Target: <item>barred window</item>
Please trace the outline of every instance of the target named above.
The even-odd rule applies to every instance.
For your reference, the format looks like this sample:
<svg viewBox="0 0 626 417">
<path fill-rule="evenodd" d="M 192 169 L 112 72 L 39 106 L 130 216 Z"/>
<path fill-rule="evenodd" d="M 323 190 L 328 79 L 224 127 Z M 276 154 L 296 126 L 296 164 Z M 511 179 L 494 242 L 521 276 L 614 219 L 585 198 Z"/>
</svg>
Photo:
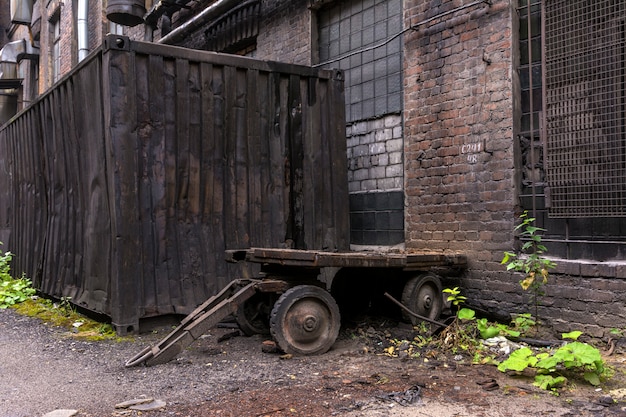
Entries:
<svg viewBox="0 0 626 417">
<path fill-rule="evenodd" d="M 389 0 L 364 2 L 360 0 L 349 0 L 334 3 L 321 9 L 318 14 L 319 52 L 321 64 L 330 61 L 327 66 L 345 70 L 346 117 L 348 122 L 363 120 L 391 113 L 399 113 L 402 109 L 402 36 L 397 36 L 402 30 L 402 0 Z"/>
<path fill-rule="evenodd" d="M 581 258 L 600 260 L 623 259 L 626 254 L 626 66 L 626 3 L 622 0 L 518 0 L 520 65 L 518 69 L 521 87 L 521 117 L 518 144 L 520 155 L 520 202 L 522 209 L 530 210 L 540 226 L 547 229 L 545 239 L 552 254 L 574 259 Z"/>
<path fill-rule="evenodd" d="M 624 31 L 626 4 L 623 0 L 587 0 L 583 1 L 547 0 L 545 7 L 546 119 L 548 179 L 550 196 L 550 215 L 554 217 L 581 217 L 626 216 L 626 126 L 625 79 L 626 35 Z"/>
</svg>

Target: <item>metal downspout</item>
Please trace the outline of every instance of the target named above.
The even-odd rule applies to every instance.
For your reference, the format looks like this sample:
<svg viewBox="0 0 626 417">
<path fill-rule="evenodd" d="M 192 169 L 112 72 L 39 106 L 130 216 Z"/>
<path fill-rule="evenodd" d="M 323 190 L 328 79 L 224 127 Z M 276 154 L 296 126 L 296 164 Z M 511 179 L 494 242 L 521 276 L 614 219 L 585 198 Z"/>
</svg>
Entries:
<svg viewBox="0 0 626 417">
<path fill-rule="evenodd" d="M 78 56 L 78 60 L 79 62 L 86 58 L 89 53 L 88 38 L 88 13 L 89 5 L 88 0 L 78 0 L 77 14 Z"/>
<path fill-rule="evenodd" d="M 201 12 L 157 41 L 156 43 L 171 44 L 181 40 L 190 32 L 202 26 L 209 18 L 218 16 L 242 1 L 240 0 L 219 0 L 209 6 Z"/>
</svg>

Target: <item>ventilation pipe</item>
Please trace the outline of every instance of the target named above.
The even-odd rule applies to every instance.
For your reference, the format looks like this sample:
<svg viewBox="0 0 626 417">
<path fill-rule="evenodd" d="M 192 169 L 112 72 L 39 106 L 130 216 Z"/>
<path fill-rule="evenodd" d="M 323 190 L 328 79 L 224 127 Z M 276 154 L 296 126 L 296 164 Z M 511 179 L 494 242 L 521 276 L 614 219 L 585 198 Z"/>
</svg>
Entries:
<svg viewBox="0 0 626 417">
<path fill-rule="evenodd" d="M 108 0 L 106 10 L 107 18 L 111 21 L 126 26 L 135 26 L 143 22 L 146 11 L 144 0 Z"/>
<path fill-rule="evenodd" d="M 10 13 L 11 23 L 16 24 L 21 24 L 30 25 L 32 17 L 33 7 L 34 0 L 10 0 Z"/>
<path fill-rule="evenodd" d="M 88 14 L 89 4 L 88 0 L 78 0 L 77 12 L 78 18 L 77 16 L 78 58 L 79 62 L 86 58 L 89 53 L 88 20 Z"/>
<path fill-rule="evenodd" d="M 26 41 L 25 39 L 10 42 L 0 49 L 0 79 L 17 79 L 17 63 L 24 59 L 38 59 L 39 53 L 38 49 L 32 47 L 31 43 Z"/>
<path fill-rule="evenodd" d="M 30 25 L 30 29 L 33 41 L 40 41 L 41 25 L 41 4 L 36 2 L 33 8 L 33 12 L 32 19 Z"/>
<path fill-rule="evenodd" d="M 241 0 L 218 0 L 210 5 L 195 16 L 180 26 L 171 31 L 170 33 L 158 40 L 158 43 L 168 44 L 172 44 L 181 40 L 191 32 L 199 28 L 210 19 L 221 15 L 241 2 Z M 159 7 L 163 0 L 156 6 Z"/>
<path fill-rule="evenodd" d="M 0 126 L 8 121 L 17 113 L 18 107 L 18 95 L 22 80 L 18 78 L 18 62 L 25 59 L 38 59 L 39 53 L 37 48 L 33 48 L 31 44 L 24 39 L 11 42 L 6 44 L 0 51 Z"/>
</svg>

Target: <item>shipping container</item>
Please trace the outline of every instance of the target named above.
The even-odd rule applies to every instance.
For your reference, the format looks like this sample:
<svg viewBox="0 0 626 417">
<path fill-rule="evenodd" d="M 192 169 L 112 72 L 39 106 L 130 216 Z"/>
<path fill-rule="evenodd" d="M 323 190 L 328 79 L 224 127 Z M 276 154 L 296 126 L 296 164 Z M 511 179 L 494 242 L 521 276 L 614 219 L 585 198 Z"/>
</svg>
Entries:
<svg viewBox="0 0 626 417">
<path fill-rule="evenodd" d="M 349 222 L 343 84 L 341 71 L 319 69 L 129 40 L 125 37 L 109 35 L 100 48 L 0 130 L 0 172 L 1 178 L 0 233 L 5 240 L 3 249 L 14 252 L 13 275 L 26 274 L 43 293 L 55 297 L 70 297 L 72 302 L 88 310 L 109 316 L 120 334 L 136 331 L 144 318 L 173 314 L 187 314 L 233 279 L 255 275 L 249 264 L 229 264 L 224 261 L 225 250 L 255 247 L 335 251 L 349 250 Z"/>
</svg>

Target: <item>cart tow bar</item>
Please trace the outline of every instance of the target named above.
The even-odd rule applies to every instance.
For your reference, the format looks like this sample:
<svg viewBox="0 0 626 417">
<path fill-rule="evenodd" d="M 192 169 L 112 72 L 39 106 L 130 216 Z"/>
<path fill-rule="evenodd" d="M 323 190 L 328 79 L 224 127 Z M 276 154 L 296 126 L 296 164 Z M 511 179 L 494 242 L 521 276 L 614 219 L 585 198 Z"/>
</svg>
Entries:
<svg viewBox="0 0 626 417">
<path fill-rule="evenodd" d="M 384 295 L 393 302 L 406 312 L 411 315 L 419 319 L 436 325 L 443 329 L 449 326 L 449 323 L 444 323 L 430 319 L 430 318 L 420 315 L 414 312 L 393 297 L 389 293 L 385 292 Z"/>
<path fill-rule="evenodd" d="M 217 294 L 207 300 L 181 321 L 180 325 L 155 346 L 146 348 L 125 363 L 125 367 L 132 367 L 143 363 L 147 366 L 166 363 L 175 357 L 184 349 L 230 314 L 234 313 L 240 305 L 254 295 L 257 290 L 264 282 L 259 280 L 239 279 L 233 281 Z"/>
</svg>

